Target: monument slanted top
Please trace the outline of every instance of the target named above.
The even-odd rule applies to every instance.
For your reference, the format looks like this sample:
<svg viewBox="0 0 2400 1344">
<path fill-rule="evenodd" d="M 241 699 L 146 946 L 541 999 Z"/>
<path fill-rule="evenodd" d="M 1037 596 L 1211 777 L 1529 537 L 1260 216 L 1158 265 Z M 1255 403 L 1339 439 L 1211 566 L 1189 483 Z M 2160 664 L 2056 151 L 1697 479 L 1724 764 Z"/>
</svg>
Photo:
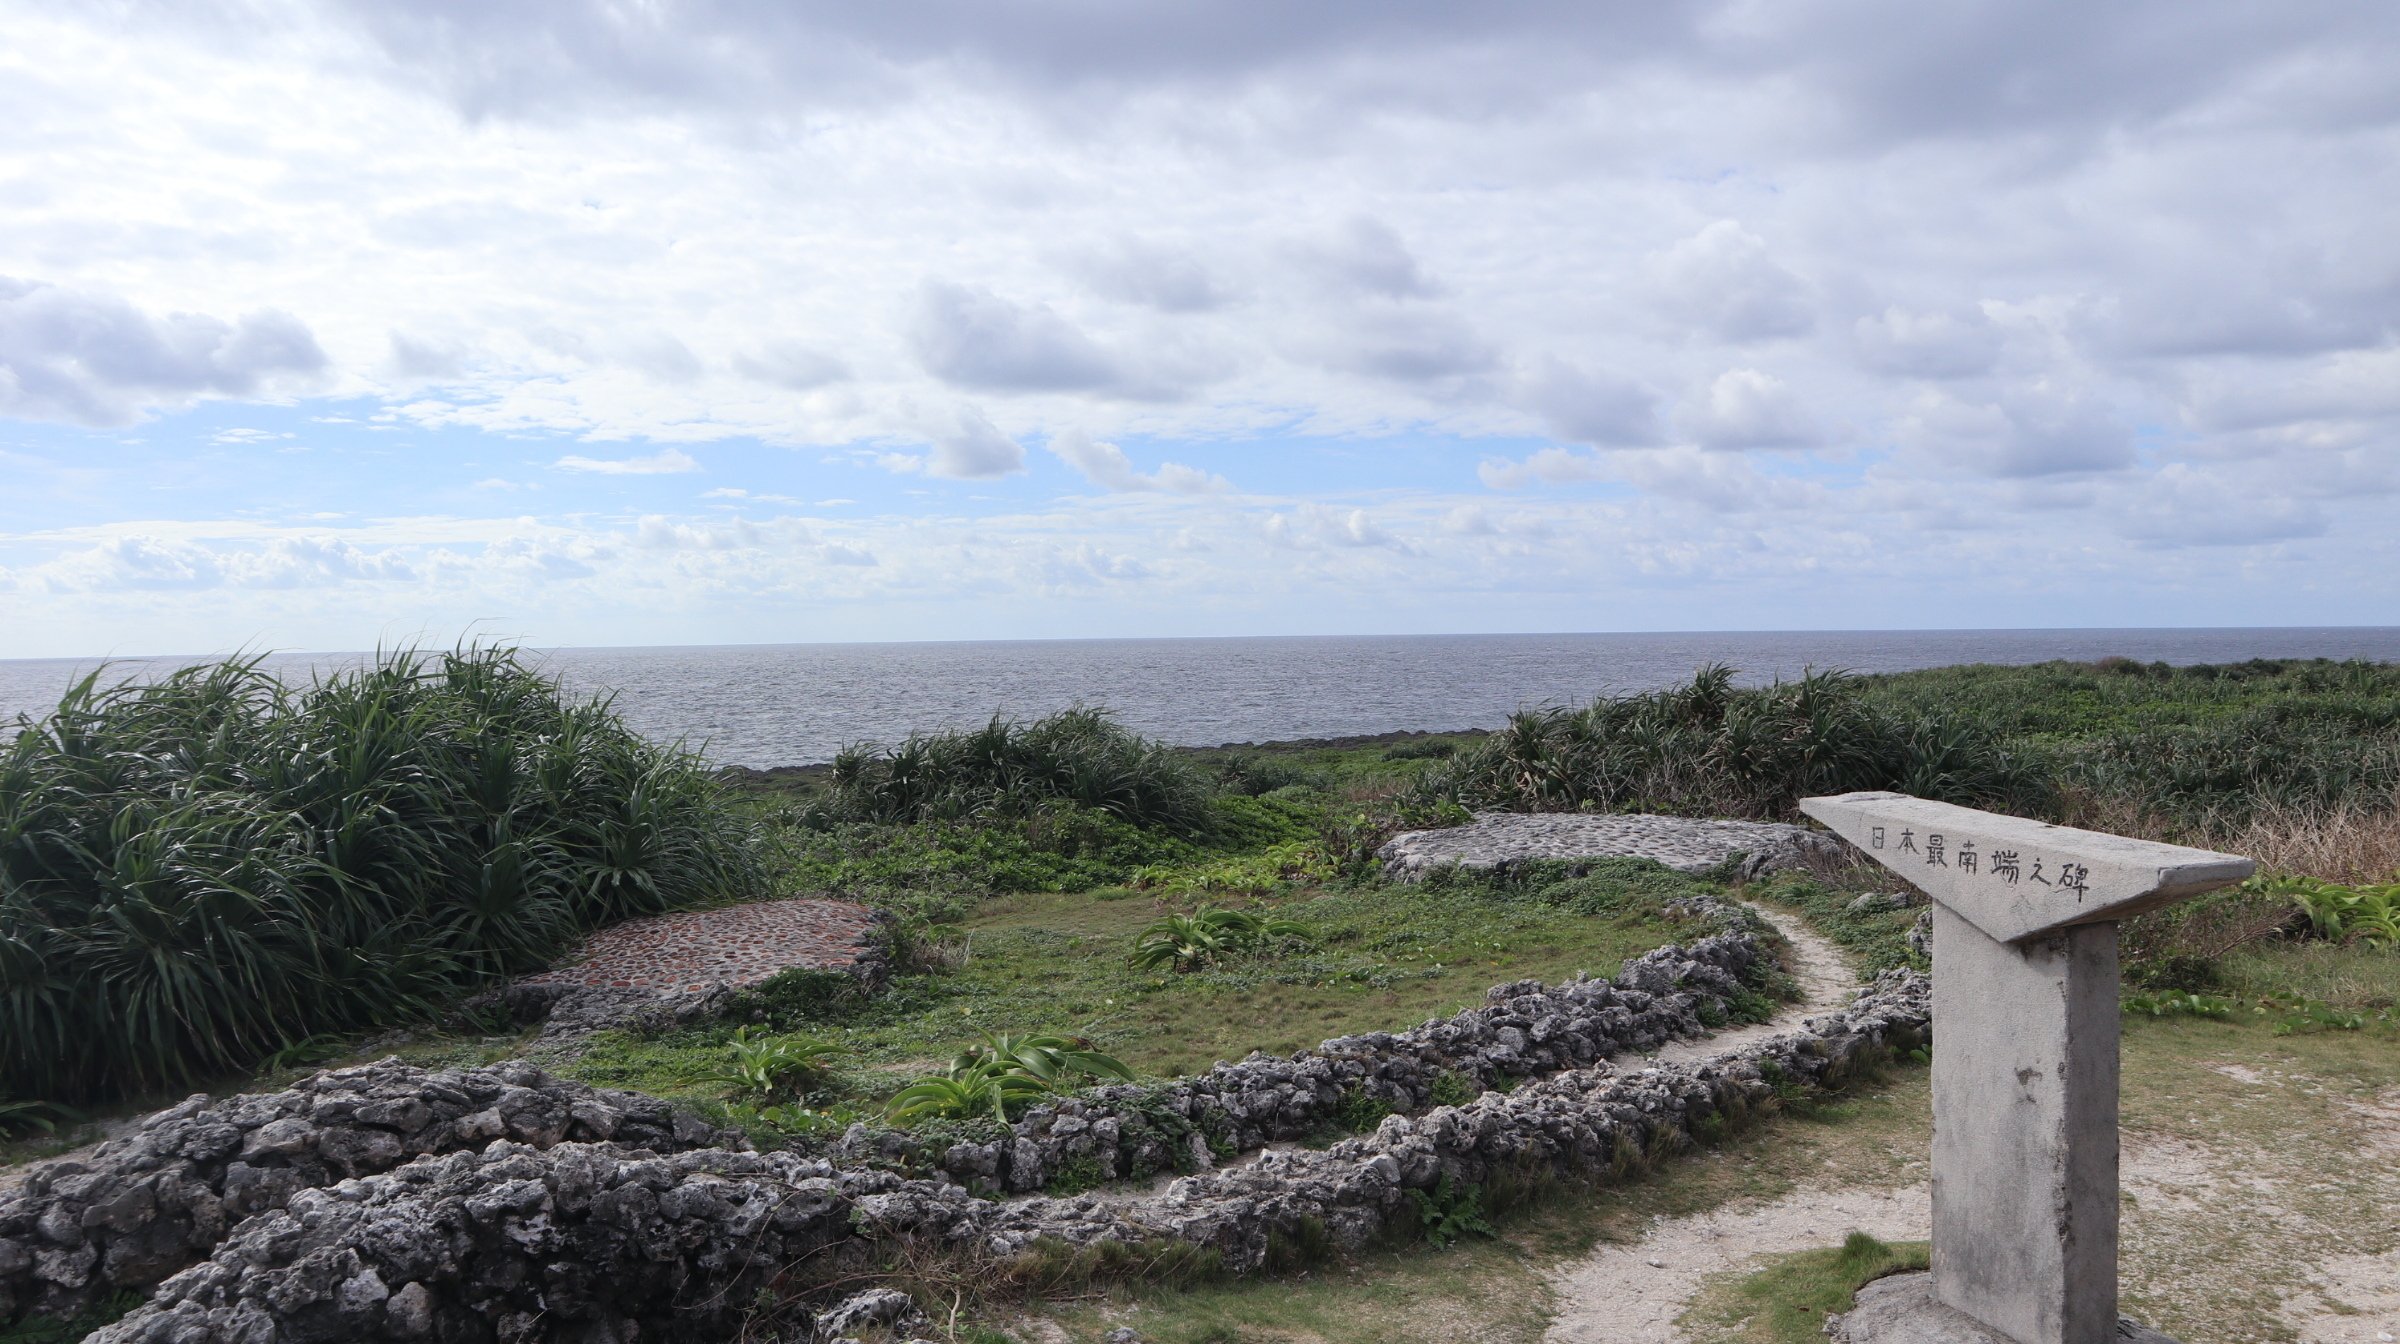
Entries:
<svg viewBox="0 0 2400 1344">
<path fill-rule="evenodd" d="M 1801 810 L 1912 883 L 1997 941 L 2014 942 L 2071 926 L 2118 920 L 2250 877 L 2256 865 L 2248 858 L 2054 825 L 1887 792 L 1862 792 L 1802 799 Z"/>
</svg>

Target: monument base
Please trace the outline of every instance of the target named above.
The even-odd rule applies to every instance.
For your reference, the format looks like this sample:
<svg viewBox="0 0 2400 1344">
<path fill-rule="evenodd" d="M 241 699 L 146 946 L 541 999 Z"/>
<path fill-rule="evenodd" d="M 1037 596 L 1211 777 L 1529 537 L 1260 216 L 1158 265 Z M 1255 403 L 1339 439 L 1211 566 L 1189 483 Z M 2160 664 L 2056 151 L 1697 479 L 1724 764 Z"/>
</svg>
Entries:
<svg viewBox="0 0 2400 1344">
<path fill-rule="evenodd" d="M 1858 1292 L 1853 1311 L 1827 1318 L 1825 1333 L 1839 1344 L 2017 1344 L 2006 1335 L 1936 1300 L 1931 1273 L 1918 1272 L 1891 1276 L 1872 1282 Z M 2115 1333 L 2117 1344 L 2178 1344 L 2170 1337 L 2120 1316 Z"/>
</svg>

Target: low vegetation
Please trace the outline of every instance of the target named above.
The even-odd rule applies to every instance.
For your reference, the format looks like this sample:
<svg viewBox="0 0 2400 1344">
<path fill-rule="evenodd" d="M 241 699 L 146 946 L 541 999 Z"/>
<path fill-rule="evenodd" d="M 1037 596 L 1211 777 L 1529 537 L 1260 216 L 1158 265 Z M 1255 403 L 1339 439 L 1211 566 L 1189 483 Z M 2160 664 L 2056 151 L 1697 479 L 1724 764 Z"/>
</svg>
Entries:
<svg viewBox="0 0 2400 1344">
<path fill-rule="evenodd" d="M 1864 1232 L 1851 1232 L 1839 1247 L 1804 1251 L 1769 1257 L 1761 1268 L 1711 1283 L 1678 1323 L 1709 1344 L 1821 1344 L 1827 1314 L 1848 1310 L 1858 1289 L 1879 1278 L 1928 1267 L 1930 1244 L 1922 1242 L 1886 1243 Z"/>
<path fill-rule="evenodd" d="M 0 751 L 0 1094 L 67 1102 L 113 1099 L 248 1067 L 318 1036 L 421 1020 L 465 991 L 546 963 L 580 931 L 637 914 L 758 894 L 764 886 L 748 830 L 695 758 L 637 737 L 602 700 L 577 700 L 506 649 L 465 648 L 436 658 L 398 652 L 294 691 L 246 659 L 193 668 L 153 685 L 101 685 L 95 672 Z"/>
<path fill-rule="evenodd" d="M 1886 788 L 1963 804 L 2031 811 L 2049 805 L 2049 784 L 2034 762 L 2010 751 L 1988 727 L 1971 718 L 1936 710 L 1897 712 L 1870 700 L 1857 678 L 1823 671 L 1760 688 L 1738 688 L 1732 668 L 1712 664 L 1679 689 L 1601 698 L 1586 707 L 1521 711 L 1496 733 L 1420 777 L 1420 792 L 1475 807 L 1527 811 L 1637 811 L 1732 817 L 1789 817 L 1805 795 Z"/>
</svg>

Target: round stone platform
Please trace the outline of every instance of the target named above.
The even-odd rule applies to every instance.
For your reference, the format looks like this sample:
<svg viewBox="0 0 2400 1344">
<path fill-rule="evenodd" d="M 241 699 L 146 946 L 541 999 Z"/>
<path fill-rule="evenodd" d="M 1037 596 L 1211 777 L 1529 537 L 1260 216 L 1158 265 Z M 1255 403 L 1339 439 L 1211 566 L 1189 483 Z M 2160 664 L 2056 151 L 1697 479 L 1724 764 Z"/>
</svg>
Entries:
<svg viewBox="0 0 2400 1344">
<path fill-rule="evenodd" d="M 1531 860 L 1584 860 L 1620 856 L 1650 859 L 1677 871 L 1696 874 L 1714 870 L 1738 852 L 1746 856 L 1744 875 L 1804 865 L 1812 854 L 1837 854 L 1839 842 L 1803 827 L 1781 823 L 1676 817 L 1646 814 L 1485 813 L 1468 826 L 1398 834 L 1378 852 L 1390 877 L 1410 881 L 1444 865 L 1483 870 Z"/>
<path fill-rule="evenodd" d="M 554 1036 L 629 1024 L 663 1025 L 692 1022 L 720 1013 L 733 992 L 792 969 L 845 972 L 872 986 L 884 972 L 882 946 L 874 934 L 877 915 L 865 906 L 833 899 L 791 899 L 635 918 L 590 935 L 571 961 L 551 970 L 520 979 L 506 991 L 505 1000 L 520 1021 L 543 1019 L 545 1034 Z"/>
</svg>

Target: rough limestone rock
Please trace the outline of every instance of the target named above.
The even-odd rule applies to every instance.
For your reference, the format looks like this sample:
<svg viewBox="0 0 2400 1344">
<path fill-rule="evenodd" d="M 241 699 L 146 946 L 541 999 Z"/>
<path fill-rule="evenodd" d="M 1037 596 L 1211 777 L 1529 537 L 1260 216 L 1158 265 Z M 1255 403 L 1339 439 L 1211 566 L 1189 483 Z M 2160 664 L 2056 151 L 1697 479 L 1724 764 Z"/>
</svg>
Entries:
<svg viewBox="0 0 2400 1344">
<path fill-rule="evenodd" d="M 1378 851 L 1389 877 L 1413 881 L 1440 867 L 1491 869 L 1537 860 L 1587 861 L 1607 857 L 1641 857 L 1686 874 L 1712 873 L 1736 854 L 1744 855 L 1743 876 L 1807 865 L 1813 855 L 1837 855 L 1840 843 L 1818 832 L 1783 823 L 1687 818 L 1643 814 L 1483 813 L 1467 826 L 1397 834 Z"/>
<path fill-rule="evenodd" d="M 282 1208 L 299 1193 L 390 1170 L 426 1154 L 480 1150 L 499 1139 L 544 1149 L 564 1141 L 614 1142 L 642 1149 L 671 1150 L 724 1145 L 729 1136 L 655 1098 L 568 1083 L 520 1061 L 479 1069 L 429 1071 L 390 1060 L 317 1074 L 280 1093 L 243 1095 L 212 1103 L 204 1093 L 138 1121 L 130 1131 L 81 1156 L 35 1165 L 17 1190 L 0 1197 L 0 1323 L 33 1312 L 70 1316 L 119 1291 L 149 1287 L 208 1254 L 244 1218 Z"/>
<path fill-rule="evenodd" d="M 162 1283 L 152 1303 L 91 1337 L 98 1344 L 313 1344 L 318 1341 L 702 1340 L 727 1337 L 762 1288 L 839 1280 L 866 1263 L 877 1242 L 904 1242 L 914 1254 L 1013 1255 L 1037 1242 L 1177 1242 L 1213 1250 L 1236 1272 L 1261 1268 L 1275 1243 L 1319 1233 L 1348 1248 L 1417 1224 L 1415 1192 L 1507 1174 L 1530 1181 L 1620 1174 L 1682 1150 L 1694 1136 L 1775 1104 L 1782 1087 L 1836 1083 L 1860 1066 L 1929 1039 L 1929 984 L 1911 971 L 1883 976 L 1847 1009 L 1712 1061 L 1618 1074 L 1606 1065 L 1575 1069 L 1419 1117 L 1389 1116 L 1372 1135 L 1179 1179 L 1159 1194 L 1113 1203 L 1092 1197 L 994 1202 L 944 1180 L 916 1180 L 791 1153 L 686 1152 L 662 1157 L 567 1141 L 544 1150 L 502 1138 L 484 1150 L 426 1157 L 396 1170 L 306 1192 L 236 1228 L 210 1259 Z"/>
<path fill-rule="evenodd" d="M 1852 1312 L 1827 1317 L 1825 1333 L 1838 1344 L 2014 1344 L 2009 1337 L 1939 1302 L 1933 1294 L 1932 1276 L 1924 1271 L 1890 1276 L 1868 1284 L 1858 1292 Z M 2115 1331 L 2116 1344 L 2178 1344 L 2172 1337 L 2120 1316 Z"/>
<path fill-rule="evenodd" d="M 911 1132 L 856 1125 L 832 1151 L 837 1160 L 944 1174 L 976 1190 L 1038 1191 L 1067 1171 L 1101 1181 L 1210 1169 L 1221 1156 L 1320 1134 L 1348 1109 L 1365 1102 L 1400 1114 L 1422 1112 L 1434 1104 L 1434 1089 L 1447 1075 L 1473 1092 L 1702 1036 L 1729 1016 L 1733 997 L 1760 983 L 1768 959 L 1744 909 L 1705 895 L 1676 905 L 1673 913 L 1727 931 L 1635 957 L 1611 980 L 1576 979 L 1547 986 L 1531 979 L 1493 987 L 1485 1004 L 1401 1033 L 1379 1032 L 1330 1040 L 1285 1059 L 1259 1055 L 1163 1085 L 1116 1085 L 1032 1108 L 1008 1129 L 930 1150 Z"/>
</svg>

